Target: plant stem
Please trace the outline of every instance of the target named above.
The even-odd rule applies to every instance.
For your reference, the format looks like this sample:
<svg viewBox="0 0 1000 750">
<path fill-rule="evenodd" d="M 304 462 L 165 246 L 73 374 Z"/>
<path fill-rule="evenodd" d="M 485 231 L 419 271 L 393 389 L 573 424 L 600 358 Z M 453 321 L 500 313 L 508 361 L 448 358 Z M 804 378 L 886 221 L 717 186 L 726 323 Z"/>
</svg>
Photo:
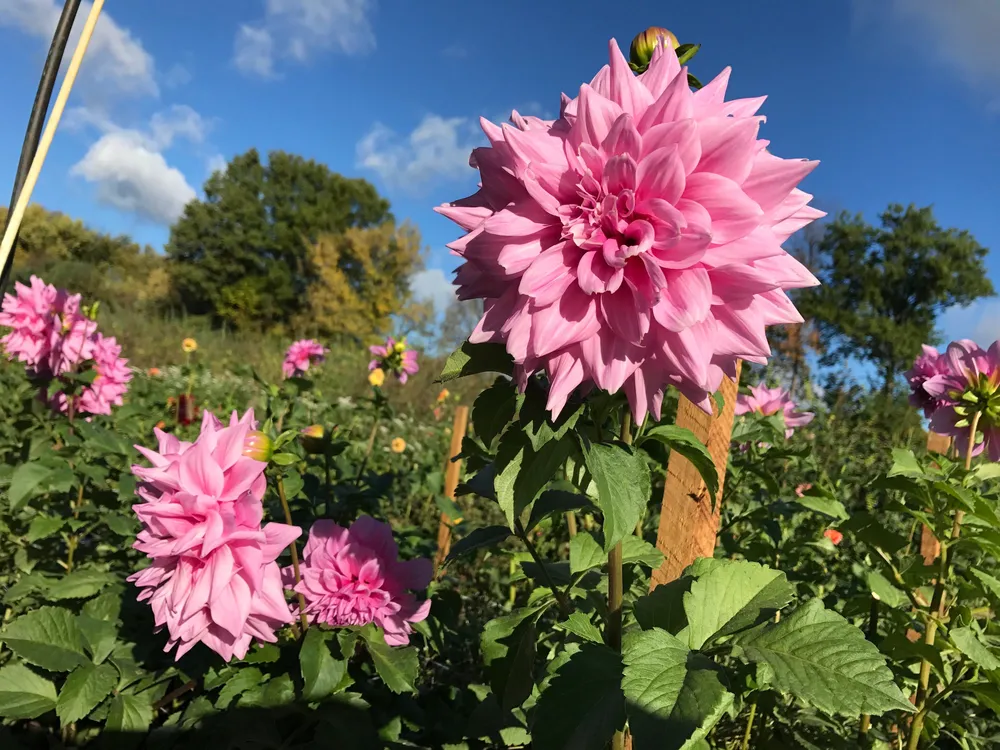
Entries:
<svg viewBox="0 0 1000 750">
<path fill-rule="evenodd" d="M 569 510 L 566 514 L 566 519 L 568 531 L 570 539 L 574 538 L 577 533 L 577 521 L 575 512 Z"/>
<path fill-rule="evenodd" d="M 619 654 L 621 650 L 622 625 L 623 574 L 622 553 L 622 545 L 620 541 L 608 554 L 608 618 L 606 630 L 606 640 L 609 647 Z M 623 409 L 620 433 L 620 440 L 627 445 L 631 445 L 632 441 L 631 430 L 631 414 L 627 405 Z M 615 732 L 612 742 L 612 750 L 623 750 L 625 743 L 624 732 Z"/>
<path fill-rule="evenodd" d="M 867 634 L 867 641 L 874 643 L 878 633 L 879 613 L 879 599 L 873 594 L 871 597 L 869 618 Z M 871 716 L 865 713 L 861 718 L 859 727 L 858 744 L 864 748 L 871 723 Z"/>
<path fill-rule="evenodd" d="M 526 546 L 533 560 L 538 567 L 548 586 L 552 591 L 564 616 L 568 616 L 572 611 L 565 596 L 554 583 L 548 570 L 545 566 L 532 542 L 529 539 L 520 520 L 515 520 L 515 531 L 518 536 Z"/>
<path fill-rule="evenodd" d="M 751 701 L 749 714 L 744 734 L 741 745 L 741 750 L 749 750 L 751 737 L 757 709 L 757 698 L 755 694 Z"/>
<path fill-rule="evenodd" d="M 947 615 L 949 609 L 945 587 L 949 572 L 950 546 L 958 539 L 965 513 L 959 509 L 955 511 L 951 534 L 946 543 L 942 543 L 940 557 L 939 573 L 930 607 L 930 616 L 925 630 L 924 645 L 934 646 L 938 625 Z M 915 706 L 919 709 L 912 722 L 906 750 L 917 750 L 928 707 L 927 703 L 931 664 L 926 659 L 921 662 Z M 982 412 L 976 412 L 972 417 L 965 459 L 965 468 L 968 472 L 971 467 L 978 425 Z"/>
<path fill-rule="evenodd" d="M 293 525 L 291 514 L 284 487 L 282 477 L 279 475 L 276 483 L 281 504 L 284 512 L 285 520 L 288 525 Z M 296 588 L 301 581 L 300 569 L 296 543 L 294 540 L 290 543 L 290 550 L 292 562 L 294 579 Z M 300 592 L 296 592 L 299 610 L 299 616 L 303 634 L 308 627 L 308 620 L 305 612 L 306 604 L 304 595 Z"/>
<path fill-rule="evenodd" d="M 79 539 L 78 535 L 74 533 L 67 537 L 67 559 L 65 567 L 67 573 L 72 571 L 74 563 L 74 555 L 78 545 Z M 80 508 L 82 507 L 85 482 L 81 482 L 76 500 L 72 505 L 73 516 L 74 520 L 79 518 Z"/>
<path fill-rule="evenodd" d="M 356 482 L 359 482 L 363 474 L 372 453 L 380 421 L 378 415 L 376 415 L 372 427 L 367 445 L 366 452 L 360 465 L 356 477 Z"/>
</svg>

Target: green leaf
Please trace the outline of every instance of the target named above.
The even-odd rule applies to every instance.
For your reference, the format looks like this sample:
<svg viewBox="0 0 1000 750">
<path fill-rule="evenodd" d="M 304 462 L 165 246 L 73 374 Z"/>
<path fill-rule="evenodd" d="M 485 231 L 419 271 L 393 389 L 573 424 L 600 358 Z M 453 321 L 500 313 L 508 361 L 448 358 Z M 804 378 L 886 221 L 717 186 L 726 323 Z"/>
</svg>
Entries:
<svg viewBox="0 0 1000 750">
<path fill-rule="evenodd" d="M 664 630 L 654 629 L 635 634 L 626 640 L 623 650 L 625 668 L 622 686 L 626 698 L 630 729 L 636 749 L 680 750 L 689 748 L 705 737 L 733 702 L 733 696 L 721 682 L 714 663 L 707 658 L 691 652 L 685 644 Z"/>
<path fill-rule="evenodd" d="M 900 475 L 907 476 L 921 477 L 925 476 L 925 472 L 912 451 L 907 449 L 895 448 L 892 451 L 893 465 L 887 473 L 889 477 Z"/>
<path fill-rule="evenodd" d="M 907 538 L 887 527 L 884 521 L 866 512 L 855 512 L 849 519 L 838 525 L 839 530 L 847 534 L 851 534 L 857 540 L 892 555 L 907 546 L 908 542 Z"/>
<path fill-rule="evenodd" d="M 120 614 L 121 606 L 121 592 L 112 590 L 104 593 L 97 597 L 85 603 L 82 609 L 82 614 L 101 620 L 112 622 L 117 620 Z"/>
<path fill-rule="evenodd" d="M 797 496 L 794 502 L 810 510 L 838 520 L 847 520 L 850 516 L 843 503 L 829 495 L 830 494 L 816 487 L 805 491 L 801 497 Z"/>
<path fill-rule="evenodd" d="M 243 693 L 260 685 L 265 679 L 261 670 L 255 667 L 242 667 L 222 686 L 215 706 L 221 710 L 228 708 L 233 700 Z"/>
<path fill-rule="evenodd" d="M 543 612 L 549 605 L 536 605 L 517 610 L 487 622 L 480 637 L 480 645 L 484 663 L 488 667 L 493 660 L 504 658 L 509 650 L 505 640 L 509 637 L 522 622 Z"/>
<path fill-rule="evenodd" d="M 77 618 L 77 624 L 82 636 L 84 645 L 91 655 L 92 661 L 96 664 L 102 663 L 114 649 L 117 636 L 117 629 L 112 622 L 97 619 L 81 613 Z"/>
<path fill-rule="evenodd" d="M 53 472 L 53 468 L 36 461 L 19 465 L 14 471 L 7 492 L 10 509 L 13 512 L 19 510 L 35 493 L 39 486 L 50 477 Z"/>
<path fill-rule="evenodd" d="M 778 623 L 751 631 L 739 637 L 736 642 L 747 658 L 758 664 L 758 682 L 789 694 L 827 713 L 854 717 L 863 714 L 879 715 L 892 710 L 914 712 L 914 706 L 904 697 L 878 649 L 866 639 L 862 632 L 836 613 L 825 609 L 820 600 L 814 598 Z"/>
<path fill-rule="evenodd" d="M 109 513 L 103 516 L 103 520 L 110 530 L 120 536 L 127 537 L 135 536 L 138 529 L 138 524 L 135 519 L 120 513 Z"/>
<path fill-rule="evenodd" d="M 572 445 L 569 439 L 547 442 L 537 453 L 532 449 L 523 433 L 516 431 L 507 431 L 501 439 L 496 462 L 498 472 L 495 482 L 496 495 L 501 509 L 505 512 L 510 528 L 514 527 L 522 512 L 540 493 L 563 464 L 570 452 Z"/>
<path fill-rule="evenodd" d="M 70 671 L 88 661 L 84 653 L 82 637 L 73 614 L 66 609 L 51 607 L 44 607 L 21 616 L 10 623 L 0 637 L 15 654 L 28 663 L 56 672 Z"/>
<path fill-rule="evenodd" d="M 316 626 L 308 629 L 301 648 L 299 658 L 303 683 L 303 697 L 309 701 L 319 700 L 333 693 L 342 684 L 347 673 L 347 662 L 333 658 L 327 642 L 333 633 L 320 631 Z"/>
<path fill-rule="evenodd" d="M 591 533 L 580 531 L 570 541 L 570 574 L 576 574 L 590 569 L 602 567 L 607 561 L 607 556 L 600 544 Z"/>
<path fill-rule="evenodd" d="M 120 694 L 112 699 L 106 726 L 108 732 L 131 732 L 135 733 L 147 731 L 153 719 L 153 708 L 147 699 L 140 695 Z"/>
<path fill-rule="evenodd" d="M 68 677 L 60 691 L 56 707 L 57 714 L 63 726 L 83 719 L 109 695 L 117 683 L 118 677 L 116 669 L 109 664 L 99 665 L 87 664 L 76 669 Z"/>
<path fill-rule="evenodd" d="M 517 625 L 511 634 L 503 638 L 502 642 L 507 648 L 507 652 L 500 658 L 493 659 L 489 665 L 490 683 L 494 695 L 504 711 L 510 711 L 519 706 L 530 696 L 534 687 L 533 670 L 535 657 L 536 631 L 533 619 L 527 618 Z"/>
<path fill-rule="evenodd" d="M 304 487 L 304 480 L 301 474 L 293 469 L 288 469 L 283 476 L 283 484 L 286 494 L 286 499 L 290 500 L 298 496 Z"/>
<path fill-rule="evenodd" d="M 719 483 L 718 472 L 714 462 L 706 446 L 700 442 L 691 430 L 673 425 L 657 425 L 642 435 L 642 441 L 651 439 L 659 441 L 688 460 L 696 469 L 702 477 L 711 498 L 717 498 Z"/>
<path fill-rule="evenodd" d="M 583 447 L 584 459 L 597 491 L 597 501 L 603 515 L 604 551 L 608 552 L 634 530 L 650 498 L 651 486 L 649 470 L 644 460 L 627 446 L 617 442 L 612 444 L 592 443 Z"/>
<path fill-rule="evenodd" d="M 529 381 L 523 403 L 518 414 L 518 422 L 534 450 L 538 451 L 546 442 L 562 439 L 575 425 L 583 412 L 583 402 L 568 403 L 560 413 L 557 419 L 553 421 L 547 407 L 548 392 L 534 379 Z"/>
<path fill-rule="evenodd" d="M 594 643 L 603 644 L 603 639 L 599 630 L 591 621 L 587 615 L 581 612 L 574 612 L 563 622 L 557 623 L 556 627 L 571 633 L 585 641 L 589 641 Z"/>
<path fill-rule="evenodd" d="M 684 607 L 689 625 L 687 635 L 689 648 L 697 649 L 716 638 L 736 633 L 773 617 L 774 613 L 794 599 L 795 587 L 787 581 L 784 573 L 754 563 L 743 561 L 726 561 L 692 583 L 690 591 L 684 595 Z"/>
<path fill-rule="evenodd" d="M 637 563 L 651 569 L 658 569 L 664 560 L 664 555 L 653 545 L 633 534 L 625 537 L 622 541 L 622 556 L 623 564 L 630 564 Z"/>
<path fill-rule="evenodd" d="M 905 606 L 909 600 L 905 593 L 896 588 L 889 580 L 876 571 L 869 571 L 867 574 L 867 582 L 872 594 L 889 607 L 894 608 Z"/>
<path fill-rule="evenodd" d="M 259 705 L 266 708 L 281 706 L 291 704 L 295 699 L 295 688 L 293 682 L 288 674 L 283 674 L 268 681 L 264 689 Z"/>
<path fill-rule="evenodd" d="M 550 515 L 585 509 L 594 509 L 593 505 L 589 498 L 584 495 L 559 489 L 550 489 L 543 492 L 533 504 L 531 510 L 529 520 L 525 527 L 526 532 L 530 532 L 537 524 Z"/>
<path fill-rule="evenodd" d="M 487 372 L 492 372 L 507 375 L 513 374 L 513 360 L 507 352 L 503 344 L 486 343 L 474 344 L 467 341 L 448 357 L 438 381 L 443 383 L 460 377 Z"/>
<path fill-rule="evenodd" d="M 50 536 L 60 530 L 64 526 L 65 519 L 43 515 L 38 515 L 32 519 L 28 531 L 25 536 L 25 541 L 31 543 Z"/>
<path fill-rule="evenodd" d="M 996 601 L 1000 601 L 1000 580 L 975 568 L 969 567 L 967 572 L 972 574 L 982 585 L 986 592 Z"/>
<path fill-rule="evenodd" d="M 949 633 L 949 638 L 959 650 L 981 668 L 989 671 L 1000 669 L 1000 661 L 980 640 L 976 632 L 970 627 L 952 628 Z"/>
<path fill-rule="evenodd" d="M 271 462 L 279 466 L 288 466 L 294 464 L 299 461 L 299 457 L 292 453 L 283 452 L 279 453 L 276 453 L 271 456 Z"/>
<path fill-rule="evenodd" d="M 977 481 L 985 481 L 1000 478 L 1000 463 L 989 462 L 980 464 L 972 470 L 969 476 Z"/>
<path fill-rule="evenodd" d="M 684 596 L 689 591 L 693 581 L 690 577 L 684 576 L 678 579 L 659 585 L 648 594 L 637 599 L 634 605 L 634 614 L 642 629 L 660 628 L 674 635 L 679 634 L 687 625 L 687 618 L 684 608 Z"/>
<path fill-rule="evenodd" d="M 533 750 L 603 750 L 609 743 L 615 731 L 623 729 L 625 722 L 625 699 L 622 689 L 622 661 L 619 655 L 606 647 L 589 643 L 584 645 L 561 665 L 536 704 L 531 731 Z"/>
<path fill-rule="evenodd" d="M 395 647 L 387 645 L 381 632 L 377 631 L 373 634 L 365 632 L 365 642 L 378 674 L 389 689 L 394 693 L 415 692 L 415 684 L 419 667 L 418 650 L 414 647 Z"/>
<path fill-rule="evenodd" d="M 22 665 L 9 663 L 0 669 L 0 716 L 10 719 L 31 719 L 36 718 L 55 708 L 57 699 L 56 689 L 53 683 Z"/>
<path fill-rule="evenodd" d="M 677 47 L 676 52 L 678 58 L 678 62 L 682 65 L 687 64 L 697 53 L 700 50 L 701 44 L 682 44 Z"/>
<path fill-rule="evenodd" d="M 490 387 L 482 391 L 475 400 L 472 412 L 472 420 L 475 435 L 482 441 L 485 446 L 490 447 L 495 439 L 499 436 L 514 417 L 517 403 L 517 393 L 513 381 L 499 377 Z"/>
<path fill-rule="evenodd" d="M 70 599 L 87 598 L 97 593 L 106 586 L 119 580 L 114 574 L 95 570 L 88 569 L 75 571 L 67 574 L 52 584 L 47 595 L 49 599 L 56 601 Z"/>
<path fill-rule="evenodd" d="M 438 508 L 445 517 L 453 524 L 457 524 L 461 522 L 464 514 L 460 507 L 451 499 L 443 495 L 436 495 L 434 499 Z"/>
<path fill-rule="evenodd" d="M 512 535 L 509 527 L 498 525 L 475 529 L 471 532 L 453 544 L 445 562 L 449 563 L 460 557 L 482 549 L 495 547 Z"/>
</svg>

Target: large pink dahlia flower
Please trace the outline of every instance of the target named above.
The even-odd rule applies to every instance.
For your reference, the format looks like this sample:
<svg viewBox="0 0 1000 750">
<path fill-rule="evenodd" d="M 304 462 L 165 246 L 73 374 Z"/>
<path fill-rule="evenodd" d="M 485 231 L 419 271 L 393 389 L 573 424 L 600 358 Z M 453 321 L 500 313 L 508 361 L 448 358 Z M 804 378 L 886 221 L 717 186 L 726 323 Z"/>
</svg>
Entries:
<svg viewBox="0 0 1000 750">
<path fill-rule="evenodd" d="M 189 444 L 157 430 L 158 451 L 137 447 L 150 461 L 152 467 L 133 466 L 133 472 L 141 481 L 136 492 L 143 501 L 133 507 L 143 526 L 134 547 L 152 557 L 152 565 L 128 578 L 144 589 L 138 598 L 151 604 L 156 625 L 168 628 L 167 652 L 176 646 L 178 659 L 200 641 L 227 660 L 244 657 L 253 639 L 274 643 L 276 630 L 294 619 L 285 599 L 277 557 L 302 531 L 297 527 L 275 523 L 262 524 L 262 497 L 265 489 L 264 464 L 243 455 L 247 434 L 256 427 L 251 409 L 239 420 L 235 411 L 226 427 L 206 412 L 198 440 Z"/>
<path fill-rule="evenodd" d="M 423 558 L 406 561 L 398 560 L 398 550 L 389 525 L 362 515 L 347 529 L 329 520 L 317 520 L 311 528 L 300 568 L 301 582 L 293 588 L 304 596 L 307 603 L 306 612 L 310 621 L 336 626 L 376 624 L 384 630 L 386 643 L 390 645 L 407 645 L 412 624 L 426 619 L 431 605 L 430 599 L 419 603 L 409 591 L 426 589 L 433 575 L 432 561 Z M 292 568 L 284 568 L 284 578 L 289 587 L 294 584 Z"/>
<path fill-rule="evenodd" d="M 824 213 L 807 206 L 812 196 L 795 188 L 818 162 L 777 158 L 757 136 L 763 118 L 755 115 L 765 98 L 724 100 L 730 69 L 694 93 L 673 50 L 658 48 L 646 73 L 635 77 L 614 40 L 610 41 L 610 62 L 572 101 L 564 95 L 560 118 L 552 122 L 513 113 L 509 126 L 481 122 L 491 146 L 474 149 L 470 163 L 481 172 L 481 188 L 474 196 L 437 208 L 469 233 L 448 247 L 465 260 L 456 273 L 460 299 L 483 298 L 486 312 L 469 339 L 473 342 L 502 342 L 515 361 L 518 382 L 544 369 L 551 383 L 548 408 L 557 415 L 576 386 L 596 386 L 612 393 L 624 387 L 637 421 L 650 411 L 658 415 L 665 386 L 673 384 L 705 410 L 724 373 L 734 374 L 737 358 L 763 363 L 770 354 L 764 326 L 803 321 L 784 291 L 818 284 L 812 274 L 780 247 L 790 235 Z"/>
<path fill-rule="evenodd" d="M 324 362 L 328 349 L 318 342 L 311 339 L 297 340 L 289 346 L 282 365 L 282 373 L 285 378 L 299 377 L 305 374 L 312 365 Z"/>
<path fill-rule="evenodd" d="M 813 420 L 814 414 L 810 412 L 796 412 L 796 404 L 792 399 L 788 391 L 779 387 L 768 388 L 764 382 L 750 388 L 750 394 L 738 394 L 735 409 L 735 415 L 754 413 L 769 416 L 779 412 L 783 413 L 786 427 L 785 438 L 791 438 L 795 428 L 803 426 Z"/>
</svg>

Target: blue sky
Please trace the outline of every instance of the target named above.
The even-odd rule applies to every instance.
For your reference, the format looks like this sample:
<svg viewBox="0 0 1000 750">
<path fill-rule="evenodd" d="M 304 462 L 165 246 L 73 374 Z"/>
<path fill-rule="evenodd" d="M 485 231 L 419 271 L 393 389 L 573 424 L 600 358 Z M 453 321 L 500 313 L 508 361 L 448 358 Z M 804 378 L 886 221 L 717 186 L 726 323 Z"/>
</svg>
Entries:
<svg viewBox="0 0 1000 750">
<path fill-rule="evenodd" d="M 127 233 L 158 248 L 164 244 L 170 223 L 216 165 L 250 147 L 293 151 L 326 163 L 340 173 L 368 178 L 391 200 L 396 216 L 417 223 L 429 248 L 426 271 L 416 281 L 418 292 L 444 299 L 455 263 L 443 245 L 457 236 L 456 227 L 432 212 L 433 205 L 472 193 L 478 180 L 467 164 L 469 151 L 482 141 L 476 118 L 504 119 L 514 107 L 527 114 L 555 115 L 561 90 L 573 95 L 607 61 L 607 40 L 614 35 L 625 48 L 635 33 L 654 23 L 672 29 L 682 41 L 703 43 L 693 71 L 706 81 L 727 65 L 734 67 L 731 96 L 768 95 L 763 133 L 778 156 L 818 158 L 822 163 L 803 185 L 825 205 L 862 212 L 871 220 L 890 202 L 933 204 L 941 224 L 968 229 L 987 247 L 1000 247 L 1000 47 L 1000 5 L 994 0 L 847 0 L 823 3 L 780 0 L 681 3 L 576 1 L 572 4 L 520 0 L 489 4 L 439 0 L 423 3 L 400 0 L 179 0 L 166 2 L 109 1 L 34 197 L 103 231 Z M 0 123 L 0 177 L 12 179 L 28 112 L 58 9 L 57 0 L 0 0 L 0 53 L 8 114 Z M 1000 300 L 990 300 L 943 316 L 946 337 L 1000 338 Z M 1000 289 L 1000 252 L 989 257 L 990 275 Z"/>
</svg>

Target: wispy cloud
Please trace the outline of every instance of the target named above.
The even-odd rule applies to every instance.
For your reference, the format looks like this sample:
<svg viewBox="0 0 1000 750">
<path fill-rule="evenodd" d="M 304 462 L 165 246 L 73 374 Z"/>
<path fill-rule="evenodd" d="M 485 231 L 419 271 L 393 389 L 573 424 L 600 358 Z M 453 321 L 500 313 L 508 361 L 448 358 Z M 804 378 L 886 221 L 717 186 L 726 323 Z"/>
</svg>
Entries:
<svg viewBox="0 0 1000 750">
<path fill-rule="evenodd" d="M 443 270 L 436 268 L 429 268 L 415 273 L 410 279 L 410 285 L 413 296 L 419 301 L 429 301 L 433 303 L 436 311 L 441 312 L 447 309 L 449 305 L 456 301 L 456 287 Z"/>
</svg>

